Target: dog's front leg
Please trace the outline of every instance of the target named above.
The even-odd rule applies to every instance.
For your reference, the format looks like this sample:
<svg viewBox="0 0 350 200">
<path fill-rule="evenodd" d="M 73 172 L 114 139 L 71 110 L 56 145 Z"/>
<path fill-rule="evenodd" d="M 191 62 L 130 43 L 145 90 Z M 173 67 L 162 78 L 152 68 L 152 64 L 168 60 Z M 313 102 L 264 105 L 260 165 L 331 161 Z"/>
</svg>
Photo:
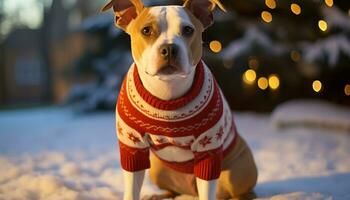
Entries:
<svg viewBox="0 0 350 200">
<path fill-rule="evenodd" d="M 144 178 L 145 172 L 145 170 L 143 170 L 135 172 L 130 172 L 123 170 L 124 180 L 124 200 L 139 200 L 140 198 L 140 193 Z"/>
<path fill-rule="evenodd" d="M 210 181 L 199 179 L 201 178 L 196 178 L 197 187 L 199 198 L 199 200 L 212 200 L 216 199 L 216 193 L 217 183 L 217 179 L 211 180 Z"/>
</svg>

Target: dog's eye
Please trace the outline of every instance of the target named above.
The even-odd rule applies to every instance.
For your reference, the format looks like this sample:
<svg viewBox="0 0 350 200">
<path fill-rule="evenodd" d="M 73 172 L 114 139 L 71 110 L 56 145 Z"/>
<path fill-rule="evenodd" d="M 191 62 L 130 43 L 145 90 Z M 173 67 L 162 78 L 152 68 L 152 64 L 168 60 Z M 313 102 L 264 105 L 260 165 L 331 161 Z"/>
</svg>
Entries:
<svg viewBox="0 0 350 200">
<path fill-rule="evenodd" d="M 151 35 L 152 31 L 150 26 L 147 26 L 142 29 L 142 34 L 146 36 L 147 36 Z"/>
<path fill-rule="evenodd" d="M 190 26 L 185 26 L 183 29 L 183 34 L 186 36 L 191 36 L 194 32 L 194 28 L 193 28 Z"/>
</svg>

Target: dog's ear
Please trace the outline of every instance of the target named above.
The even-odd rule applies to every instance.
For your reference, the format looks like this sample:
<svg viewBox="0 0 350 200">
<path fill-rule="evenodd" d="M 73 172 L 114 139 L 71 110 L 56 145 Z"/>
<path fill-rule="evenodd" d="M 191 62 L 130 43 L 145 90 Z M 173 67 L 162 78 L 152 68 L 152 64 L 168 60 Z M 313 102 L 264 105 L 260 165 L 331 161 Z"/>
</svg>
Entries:
<svg viewBox="0 0 350 200">
<path fill-rule="evenodd" d="M 226 10 L 222 4 L 219 0 L 185 0 L 184 7 L 190 10 L 193 15 L 200 20 L 203 25 L 204 29 L 205 29 L 211 25 L 212 25 L 213 21 L 213 11 L 217 5 L 222 11 L 226 12 Z"/>
<path fill-rule="evenodd" d="M 115 24 L 118 28 L 119 27 L 125 31 L 130 22 L 134 19 L 140 14 L 144 7 L 144 6 L 141 0 L 110 0 L 110 2 L 105 5 L 101 10 L 102 11 L 106 11 L 112 8 L 115 14 Z"/>
</svg>

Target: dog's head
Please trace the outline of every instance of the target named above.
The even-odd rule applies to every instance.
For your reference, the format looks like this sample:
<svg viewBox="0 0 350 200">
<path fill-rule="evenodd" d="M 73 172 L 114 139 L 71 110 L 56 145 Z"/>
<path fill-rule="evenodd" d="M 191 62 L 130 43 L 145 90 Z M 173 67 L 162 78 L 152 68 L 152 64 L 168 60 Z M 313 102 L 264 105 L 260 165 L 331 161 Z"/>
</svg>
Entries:
<svg viewBox="0 0 350 200">
<path fill-rule="evenodd" d="M 140 0 L 111 0 L 108 4 L 103 7 L 102 11 L 113 8 L 115 15 L 115 25 L 123 30 L 130 35 L 131 39 L 132 55 L 139 69 L 149 76 L 159 77 L 160 79 L 178 76 L 185 77 L 192 72 L 200 60 L 202 55 L 202 32 L 213 23 L 213 16 L 212 12 L 217 5 L 223 10 L 225 9 L 218 0 L 186 0 L 183 6 L 165 6 L 145 7 Z"/>
</svg>

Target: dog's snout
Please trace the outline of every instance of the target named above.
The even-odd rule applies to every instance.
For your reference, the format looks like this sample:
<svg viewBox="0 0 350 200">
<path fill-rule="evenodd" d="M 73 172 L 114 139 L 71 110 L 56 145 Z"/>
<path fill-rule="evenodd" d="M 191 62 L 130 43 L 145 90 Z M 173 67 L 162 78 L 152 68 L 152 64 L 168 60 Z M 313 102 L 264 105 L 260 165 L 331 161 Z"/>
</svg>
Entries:
<svg viewBox="0 0 350 200">
<path fill-rule="evenodd" d="M 160 55 L 165 59 L 172 59 L 176 58 L 178 53 L 178 49 L 177 45 L 173 44 L 164 44 L 160 46 Z"/>
</svg>

